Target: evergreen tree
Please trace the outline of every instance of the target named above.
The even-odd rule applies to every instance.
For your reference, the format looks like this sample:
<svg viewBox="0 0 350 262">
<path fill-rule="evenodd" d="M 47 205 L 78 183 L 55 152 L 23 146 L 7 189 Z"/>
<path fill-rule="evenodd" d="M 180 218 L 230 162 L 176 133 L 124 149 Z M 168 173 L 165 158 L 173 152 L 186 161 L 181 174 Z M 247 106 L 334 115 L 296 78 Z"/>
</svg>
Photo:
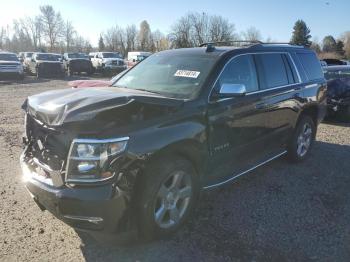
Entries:
<svg viewBox="0 0 350 262">
<path fill-rule="evenodd" d="M 337 48 L 337 44 L 336 41 L 333 36 L 329 35 L 325 37 L 324 38 L 322 42 L 323 46 L 323 52 L 336 52 Z"/>
<path fill-rule="evenodd" d="M 336 51 L 339 55 L 344 56 L 345 53 L 344 48 L 344 42 L 340 40 L 339 39 L 336 43 Z"/>
<path fill-rule="evenodd" d="M 292 45 L 293 44 L 307 46 L 307 47 L 311 46 L 311 44 L 310 37 L 311 39 L 310 30 L 306 24 L 303 20 L 297 20 L 293 28 L 293 32 L 291 40 Z"/>
<path fill-rule="evenodd" d="M 99 51 L 104 51 L 105 47 L 104 41 L 102 35 L 100 35 L 98 46 L 99 46 Z"/>
</svg>

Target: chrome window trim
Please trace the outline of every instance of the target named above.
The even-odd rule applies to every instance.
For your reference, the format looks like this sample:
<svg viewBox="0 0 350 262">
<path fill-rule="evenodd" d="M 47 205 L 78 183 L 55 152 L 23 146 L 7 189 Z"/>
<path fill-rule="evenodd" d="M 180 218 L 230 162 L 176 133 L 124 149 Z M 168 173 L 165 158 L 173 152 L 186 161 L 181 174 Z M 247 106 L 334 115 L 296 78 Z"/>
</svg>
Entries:
<svg viewBox="0 0 350 262">
<path fill-rule="evenodd" d="M 130 137 L 120 137 L 120 138 L 100 139 L 86 139 L 82 138 L 78 139 L 73 139 L 72 143 L 71 143 L 67 158 L 66 170 L 65 175 L 65 180 L 64 182 L 69 184 L 70 183 L 74 184 L 75 183 L 93 183 L 106 181 L 111 179 L 115 176 L 114 175 L 110 177 L 102 179 L 68 179 L 68 169 L 70 161 L 70 157 L 75 143 L 82 143 L 89 144 L 93 143 L 98 144 L 103 144 L 117 142 L 128 141 Z"/>
<path fill-rule="evenodd" d="M 299 82 L 297 83 L 302 83 L 302 82 L 299 71 L 297 67 L 293 58 L 289 52 L 288 55 L 290 59 L 292 62 L 294 68 L 297 74 L 297 75 Z"/>
<path fill-rule="evenodd" d="M 219 99 L 215 101 L 210 101 L 210 98 L 217 82 L 226 68 L 229 63 L 236 58 L 242 56 L 247 55 L 268 54 L 287 54 L 291 60 L 292 61 L 292 65 L 297 73 L 297 75 L 299 82 L 287 85 L 279 86 L 266 89 L 262 90 L 259 90 L 247 93 L 245 94 L 248 95 L 255 94 L 278 89 L 296 85 L 301 84 L 302 82 L 300 75 L 300 74 L 293 59 L 293 58 L 289 52 L 278 51 L 274 52 L 273 51 L 271 52 L 255 52 L 240 54 L 234 56 L 229 59 L 220 72 L 211 88 L 208 98 L 208 103 L 210 104 L 225 101 L 234 98 L 227 98 Z M 256 70 L 257 72 L 257 67 Z"/>
<path fill-rule="evenodd" d="M 260 163 L 242 172 L 237 174 L 238 175 L 234 175 L 228 179 L 224 181 L 214 184 L 203 187 L 204 191 L 205 190 L 217 187 L 225 184 L 232 181 L 233 180 L 243 175 L 252 171 L 261 166 L 262 166 L 271 161 L 278 158 L 283 155 L 287 153 L 286 149 L 285 151 L 282 152 Z"/>
</svg>

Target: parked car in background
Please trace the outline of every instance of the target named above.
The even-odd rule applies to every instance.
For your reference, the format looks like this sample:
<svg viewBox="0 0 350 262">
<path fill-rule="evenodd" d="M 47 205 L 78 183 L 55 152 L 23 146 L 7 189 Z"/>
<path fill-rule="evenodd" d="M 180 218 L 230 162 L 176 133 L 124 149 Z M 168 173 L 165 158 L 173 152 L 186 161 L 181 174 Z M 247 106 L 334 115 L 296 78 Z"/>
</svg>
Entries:
<svg viewBox="0 0 350 262">
<path fill-rule="evenodd" d="M 350 120 L 350 65 L 343 65 L 341 66 L 331 66 L 323 68 L 325 77 L 327 81 L 328 87 L 327 95 L 328 113 L 329 116 L 336 116 L 344 120 Z"/>
<path fill-rule="evenodd" d="M 94 55 L 91 59 L 92 64 L 96 71 L 96 72 L 100 72 L 104 74 L 112 74 L 120 72 L 125 70 L 127 67 L 121 54 L 116 52 L 96 52 L 98 53 L 94 53 Z"/>
<path fill-rule="evenodd" d="M 64 53 L 63 58 L 64 67 L 67 74 L 69 76 L 73 75 L 75 73 L 80 73 L 84 72 L 90 75 L 94 73 L 94 69 L 92 65 L 92 63 L 88 57 L 88 56 L 82 53 Z"/>
<path fill-rule="evenodd" d="M 128 52 L 127 63 L 128 68 L 130 68 L 137 64 L 138 63 L 151 55 L 153 53 L 149 52 L 134 51 L 132 52 Z"/>
<path fill-rule="evenodd" d="M 350 65 L 350 62 L 346 60 L 334 59 L 322 59 L 322 61 L 326 62 L 328 66 L 337 65 Z"/>
<path fill-rule="evenodd" d="M 23 79 L 24 77 L 24 72 L 23 67 L 16 54 L 15 53 L 5 52 L 0 52 L 0 79 L 8 78 L 11 77 L 15 77 L 19 79 Z"/>
<path fill-rule="evenodd" d="M 316 136 L 317 126 L 324 117 L 326 110 L 326 83 L 316 54 L 309 49 L 298 46 L 257 43 L 250 44 L 239 48 L 219 46 L 209 43 L 202 47 L 162 51 L 151 56 L 135 67 L 123 74 L 109 88 L 66 89 L 51 91 L 31 96 L 23 104 L 26 122 L 25 148 L 21 157 L 21 163 L 25 184 L 36 203 L 69 225 L 91 232 L 127 235 L 137 229 L 141 237 L 149 239 L 166 236 L 177 230 L 186 220 L 195 206 L 201 190 L 211 189 L 226 184 L 260 166 L 286 154 L 291 161 L 298 162 L 308 157 Z"/>
<path fill-rule="evenodd" d="M 63 77 L 64 75 L 64 68 L 63 64 L 61 60 L 61 55 L 57 54 L 47 53 L 33 53 L 32 57 L 29 64 L 28 69 L 29 72 L 34 75 L 38 78 L 45 76 L 59 77 Z"/>
<path fill-rule="evenodd" d="M 20 52 L 18 56 L 21 63 L 22 63 L 24 71 L 27 72 L 28 72 L 28 67 L 31 60 L 31 58 L 34 52 Z"/>
<path fill-rule="evenodd" d="M 322 60 L 320 60 L 320 63 L 322 67 L 324 67 L 328 66 L 326 62 Z"/>
<path fill-rule="evenodd" d="M 19 52 L 18 54 L 18 58 L 21 63 L 23 63 L 24 59 L 24 52 Z"/>
</svg>

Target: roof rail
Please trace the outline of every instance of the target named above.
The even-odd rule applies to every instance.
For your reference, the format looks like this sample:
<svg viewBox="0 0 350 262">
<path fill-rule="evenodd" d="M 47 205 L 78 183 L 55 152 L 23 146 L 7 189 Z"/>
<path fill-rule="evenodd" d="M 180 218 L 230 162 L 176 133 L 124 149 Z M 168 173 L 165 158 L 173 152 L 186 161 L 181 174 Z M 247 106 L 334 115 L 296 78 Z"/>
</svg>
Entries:
<svg viewBox="0 0 350 262">
<path fill-rule="evenodd" d="M 207 52 L 211 52 L 215 50 L 215 45 L 225 44 L 236 43 L 243 43 L 246 44 L 242 46 L 250 47 L 258 45 L 291 45 L 300 47 L 304 47 L 303 45 L 299 45 L 293 44 L 289 42 L 264 42 L 257 40 L 235 40 L 231 41 L 222 41 L 208 42 L 200 44 L 199 47 L 207 46 Z"/>
<path fill-rule="evenodd" d="M 208 42 L 200 44 L 199 47 L 207 46 L 206 52 L 211 52 L 215 50 L 215 45 L 227 44 L 234 43 L 242 43 L 246 44 L 243 46 L 249 46 L 249 47 L 254 45 L 261 44 L 262 44 L 262 42 L 257 40 L 234 40 L 230 41 L 222 41 Z"/>
</svg>

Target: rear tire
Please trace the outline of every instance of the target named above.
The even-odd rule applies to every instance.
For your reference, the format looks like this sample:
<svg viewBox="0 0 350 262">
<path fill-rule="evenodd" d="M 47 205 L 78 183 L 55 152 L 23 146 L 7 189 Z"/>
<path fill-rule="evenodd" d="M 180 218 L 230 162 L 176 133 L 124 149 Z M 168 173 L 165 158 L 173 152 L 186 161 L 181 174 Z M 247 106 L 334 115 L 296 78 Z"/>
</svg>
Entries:
<svg viewBox="0 0 350 262">
<path fill-rule="evenodd" d="M 308 156 L 314 142 L 316 134 L 316 127 L 314 122 L 311 117 L 307 115 L 303 115 L 298 122 L 291 140 L 288 146 L 287 153 L 288 151 L 288 158 L 293 162 L 299 162 L 304 160 Z"/>
<path fill-rule="evenodd" d="M 41 78 L 41 73 L 38 67 L 36 70 L 36 77 L 37 79 Z"/>
<path fill-rule="evenodd" d="M 71 70 L 69 66 L 68 65 L 67 72 L 68 77 L 69 76 L 73 76 L 74 72 Z"/>
<path fill-rule="evenodd" d="M 198 197 L 199 189 L 198 177 L 194 168 L 189 161 L 180 157 L 175 156 L 171 157 L 162 157 L 153 162 L 140 178 L 138 192 L 138 197 L 137 202 L 139 218 L 138 225 L 139 225 L 140 235 L 143 240 L 150 240 L 167 236 L 173 233 L 180 228 L 189 216 L 196 203 Z"/>
</svg>

